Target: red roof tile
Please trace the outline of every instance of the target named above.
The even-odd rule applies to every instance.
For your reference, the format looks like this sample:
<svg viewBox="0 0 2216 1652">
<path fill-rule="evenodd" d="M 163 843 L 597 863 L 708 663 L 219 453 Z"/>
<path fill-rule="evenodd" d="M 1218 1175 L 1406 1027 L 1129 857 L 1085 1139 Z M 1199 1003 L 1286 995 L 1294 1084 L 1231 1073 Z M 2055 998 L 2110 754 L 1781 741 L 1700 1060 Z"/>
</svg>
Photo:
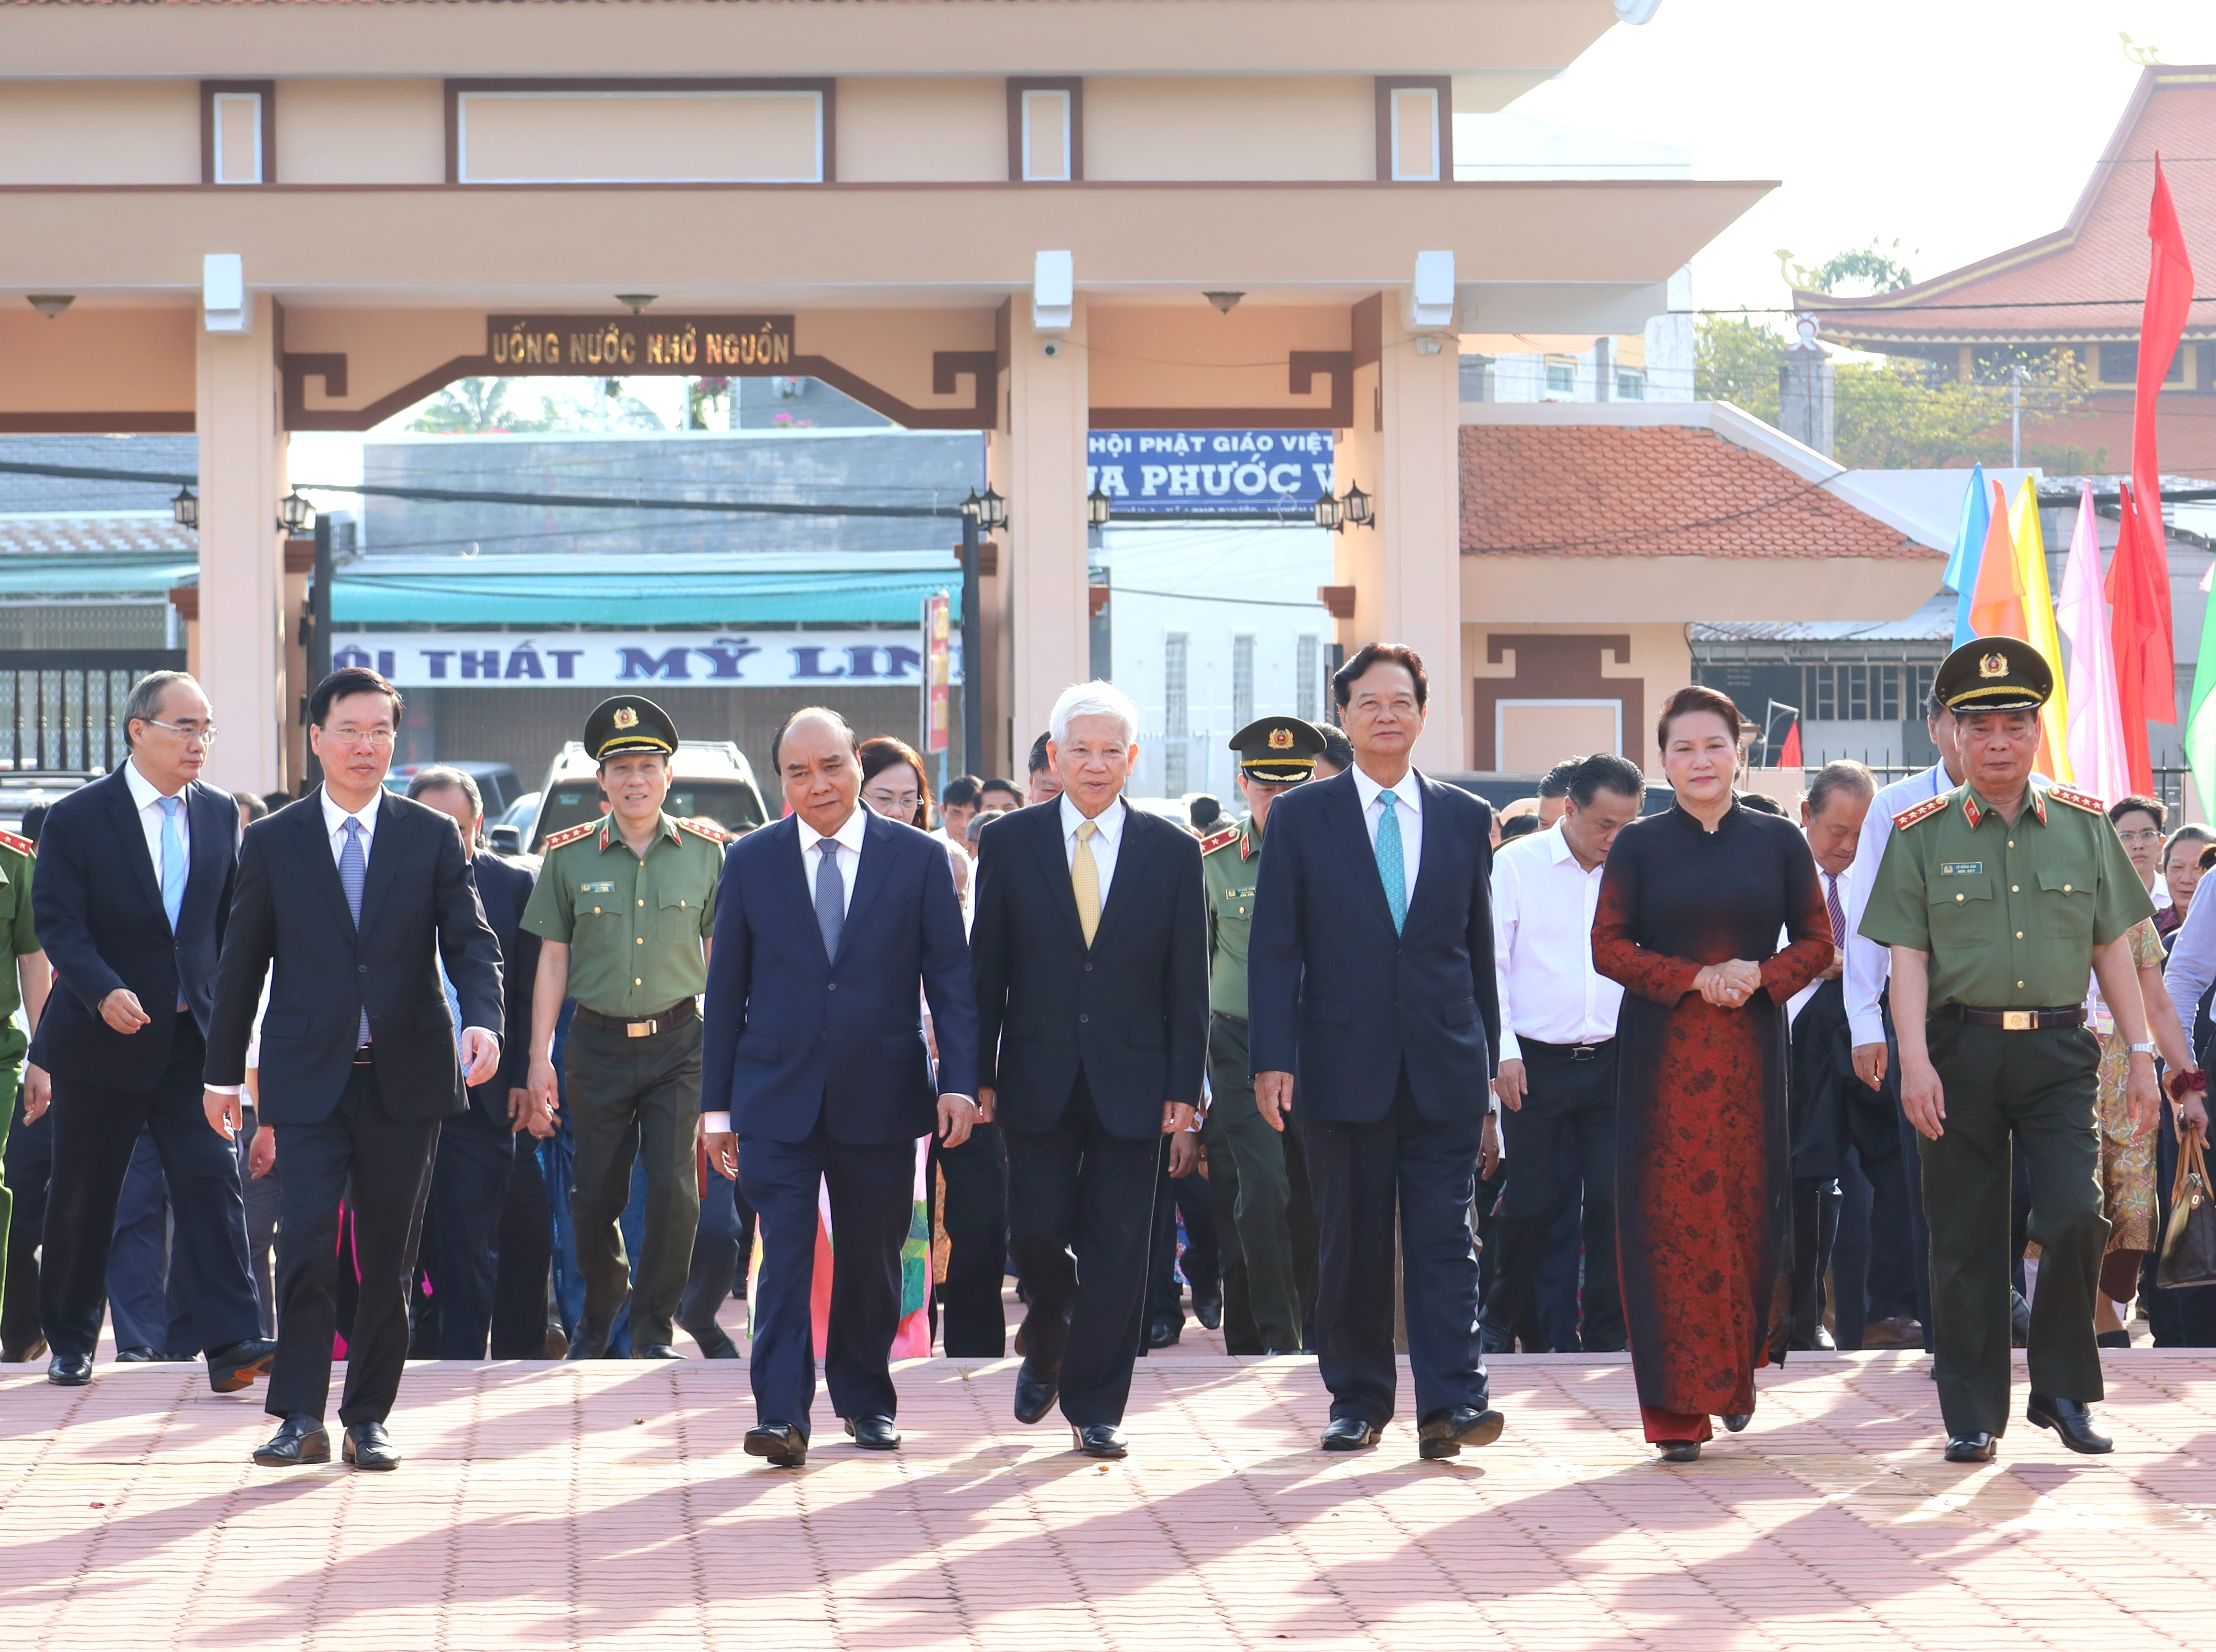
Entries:
<svg viewBox="0 0 2216 1652">
<path fill-rule="evenodd" d="M 1515 554 L 1590 556 L 1938 559 L 1940 556 L 1768 458 L 1706 430 L 1681 426 L 1563 426 L 1468 425 L 1460 430 L 1461 547 L 1464 555 Z"/>
</svg>

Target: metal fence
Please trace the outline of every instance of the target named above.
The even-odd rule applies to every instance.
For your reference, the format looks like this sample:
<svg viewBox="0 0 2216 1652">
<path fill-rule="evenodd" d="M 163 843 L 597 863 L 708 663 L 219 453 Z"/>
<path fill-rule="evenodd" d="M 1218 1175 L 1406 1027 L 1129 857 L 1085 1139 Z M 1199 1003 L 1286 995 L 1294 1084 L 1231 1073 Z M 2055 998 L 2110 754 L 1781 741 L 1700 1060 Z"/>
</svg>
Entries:
<svg viewBox="0 0 2216 1652">
<path fill-rule="evenodd" d="M 126 748 L 123 715 L 132 685 L 149 671 L 186 668 L 184 650 L 0 650 L 0 770 L 107 771 L 121 760 Z"/>
</svg>

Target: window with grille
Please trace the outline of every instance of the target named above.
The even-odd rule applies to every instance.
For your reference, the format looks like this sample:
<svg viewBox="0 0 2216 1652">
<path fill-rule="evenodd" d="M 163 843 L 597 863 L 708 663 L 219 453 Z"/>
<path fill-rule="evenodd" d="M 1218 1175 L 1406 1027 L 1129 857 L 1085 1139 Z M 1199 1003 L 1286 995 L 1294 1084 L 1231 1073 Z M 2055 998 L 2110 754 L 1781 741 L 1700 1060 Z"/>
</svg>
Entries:
<svg viewBox="0 0 2216 1652">
<path fill-rule="evenodd" d="M 1625 401 L 1643 400 L 1646 384 L 1644 372 L 1618 372 L 1616 380 L 1616 399 Z"/>
<path fill-rule="evenodd" d="M 1253 720 L 1254 636 L 1249 633 L 1234 635 L 1233 647 L 1233 700 L 1232 723 L 1234 730 L 1242 728 Z"/>
<path fill-rule="evenodd" d="M 1166 795 L 1179 796 L 1187 790 L 1187 764 L 1190 727 L 1189 685 L 1189 635 L 1173 631 L 1166 637 L 1164 660 L 1165 664 L 1164 789 Z"/>
<path fill-rule="evenodd" d="M 1296 653 L 1296 715 L 1306 721 L 1316 722 L 1320 709 L 1320 650 L 1318 636 L 1302 634 L 1297 640 Z"/>
<path fill-rule="evenodd" d="M 1901 663 L 1823 662 L 1804 666 L 1804 714 L 1814 720 L 1893 722 L 1920 716 L 1928 697 L 1934 666 Z"/>
<path fill-rule="evenodd" d="M 1548 356 L 1545 361 L 1546 390 L 1549 394 L 1567 395 L 1574 394 L 1577 364 L 1575 358 Z"/>
</svg>

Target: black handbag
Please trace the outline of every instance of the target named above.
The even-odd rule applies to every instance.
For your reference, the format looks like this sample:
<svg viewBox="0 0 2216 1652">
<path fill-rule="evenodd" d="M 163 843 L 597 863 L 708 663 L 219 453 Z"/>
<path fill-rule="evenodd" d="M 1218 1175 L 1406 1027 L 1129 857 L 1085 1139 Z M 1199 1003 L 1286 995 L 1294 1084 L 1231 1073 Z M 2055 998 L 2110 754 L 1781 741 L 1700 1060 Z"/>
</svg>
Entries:
<svg viewBox="0 0 2216 1652">
<path fill-rule="evenodd" d="M 2216 1201 L 2212 1201 L 2209 1176 L 2201 1132 L 2181 1136 L 2169 1219 L 2163 1237 L 2156 1282 L 2162 1288 L 2216 1285 Z"/>
</svg>

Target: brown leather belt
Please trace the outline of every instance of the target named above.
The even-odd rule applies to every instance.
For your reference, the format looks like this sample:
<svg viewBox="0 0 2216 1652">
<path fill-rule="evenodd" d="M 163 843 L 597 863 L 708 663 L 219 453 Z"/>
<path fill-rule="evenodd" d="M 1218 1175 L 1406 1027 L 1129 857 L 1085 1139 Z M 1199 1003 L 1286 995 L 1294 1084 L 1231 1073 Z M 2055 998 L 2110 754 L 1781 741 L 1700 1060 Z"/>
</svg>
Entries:
<svg viewBox="0 0 2216 1652">
<path fill-rule="evenodd" d="M 579 1004 L 575 1012 L 576 1019 L 587 1026 L 612 1032 L 619 1031 L 628 1037 L 637 1038 L 651 1036 L 680 1025 L 694 1016 L 696 1007 L 694 998 L 688 997 L 647 1018 L 627 1018 L 606 1016 Z"/>
<path fill-rule="evenodd" d="M 1951 1004 L 1941 1006 L 1933 1014 L 1965 1023 L 1994 1027 L 2011 1031 L 2083 1026 L 2086 1017 L 2083 1004 L 2062 1008 L 2025 1010 L 1991 1010 Z"/>
</svg>

